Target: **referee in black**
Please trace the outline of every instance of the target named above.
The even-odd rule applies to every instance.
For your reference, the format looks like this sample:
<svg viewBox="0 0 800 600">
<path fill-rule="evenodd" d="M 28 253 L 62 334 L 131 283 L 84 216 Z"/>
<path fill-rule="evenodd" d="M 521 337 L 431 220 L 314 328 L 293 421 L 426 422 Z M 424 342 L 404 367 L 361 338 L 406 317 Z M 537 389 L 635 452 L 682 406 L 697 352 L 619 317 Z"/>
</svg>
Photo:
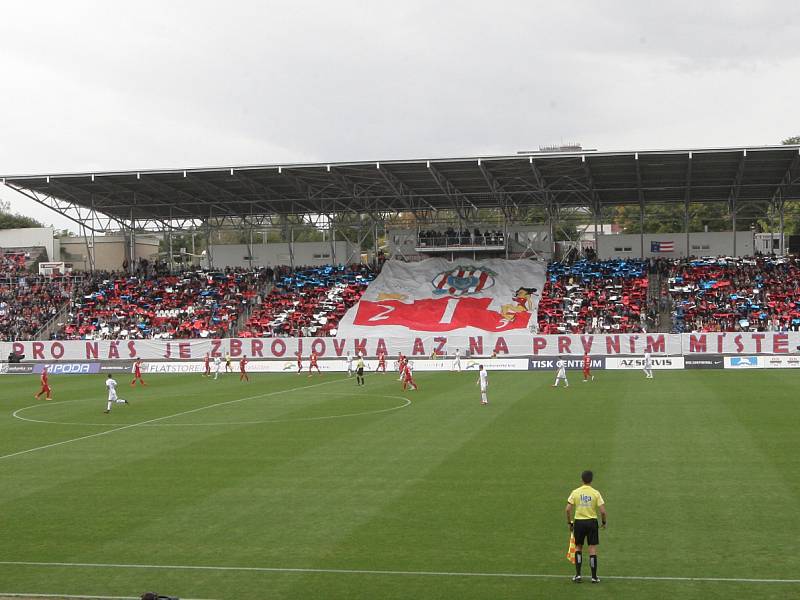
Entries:
<svg viewBox="0 0 800 600">
<path fill-rule="evenodd" d="M 582 551 L 584 542 L 588 543 L 590 559 L 591 577 L 591 583 L 599 583 L 600 579 L 597 575 L 597 547 L 599 543 L 599 535 L 597 513 L 600 513 L 603 529 L 607 524 L 607 515 L 602 494 L 591 486 L 593 479 L 593 473 L 590 469 L 581 473 L 582 485 L 571 492 L 568 498 L 565 513 L 568 526 L 573 533 L 576 547 L 575 558 L 576 575 L 572 578 L 575 583 L 581 583 Z"/>
</svg>

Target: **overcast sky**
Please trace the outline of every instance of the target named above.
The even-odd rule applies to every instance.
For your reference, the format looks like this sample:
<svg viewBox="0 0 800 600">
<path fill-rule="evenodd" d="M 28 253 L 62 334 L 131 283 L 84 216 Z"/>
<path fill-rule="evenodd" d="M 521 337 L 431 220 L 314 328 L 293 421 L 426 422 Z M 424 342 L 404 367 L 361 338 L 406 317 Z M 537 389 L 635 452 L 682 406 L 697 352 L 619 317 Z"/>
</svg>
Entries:
<svg viewBox="0 0 800 600">
<path fill-rule="evenodd" d="M 0 60 L 3 82 L 0 95 L 0 175 L 100 170 L 504 154 L 567 141 L 602 150 L 774 144 L 800 132 L 800 1 L 703 1 L 649 0 L 443 2 L 389 1 L 237 1 L 39 2 L 4 2 L 0 30 Z M 12 209 L 60 227 L 68 221 L 4 188 L 0 197 L 12 201 Z"/>
</svg>

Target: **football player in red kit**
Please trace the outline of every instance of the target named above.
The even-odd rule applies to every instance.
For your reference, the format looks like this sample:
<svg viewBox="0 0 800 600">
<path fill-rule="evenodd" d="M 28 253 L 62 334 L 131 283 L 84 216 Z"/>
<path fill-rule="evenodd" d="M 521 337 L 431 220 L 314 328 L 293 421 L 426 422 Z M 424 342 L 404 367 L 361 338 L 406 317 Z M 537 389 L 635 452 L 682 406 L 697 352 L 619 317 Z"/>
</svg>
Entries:
<svg viewBox="0 0 800 600">
<path fill-rule="evenodd" d="M 209 353 L 205 353 L 204 364 L 204 371 L 203 376 L 208 377 L 211 375 L 210 364 L 210 357 Z"/>
<path fill-rule="evenodd" d="M 594 380 L 594 377 L 591 373 L 591 358 L 589 354 L 585 353 L 583 357 L 583 382 L 588 382 L 586 381 Z"/>
<path fill-rule="evenodd" d="M 142 386 L 147 386 L 143 380 L 141 373 L 141 360 L 138 356 L 134 364 L 134 377 L 131 382 L 131 386 L 135 387 L 137 381 L 139 381 Z"/>
<path fill-rule="evenodd" d="M 297 375 L 300 375 L 303 369 L 302 360 L 302 354 L 299 350 L 296 354 L 297 360 Z"/>
<path fill-rule="evenodd" d="M 397 360 L 399 376 L 398 381 L 402 381 L 403 379 L 404 370 L 407 360 L 405 356 L 401 353 L 398 354 L 398 362 Z"/>
<path fill-rule="evenodd" d="M 418 389 L 417 386 L 413 380 L 413 374 L 410 365 L 406 359 L 404 363 L 402 374 L 403 390 L 405 391 L 409 385 L 412 390 L 416 391 Z"/>
<path fill-rule="evenodd" d="M 52 400 L 51 393 L 51 389 L 48 382 L 48 373 L 46 365 L 42 371 L 40 379 L 41 385 L 41 389 L 34 397 L 38 400 L 41 395 L 45 393 L 45 400 Z"/>
<path fill-rule="evenodd" d="M 240 375 L 240 381 L 244 380 L 249 382 L 249 377 L 246 371 L 246 366 L 249 362 L 246 355 L 243 355 L 239 361 Z"/>
<path fill-rule="evenodd" d="M 322 375 L 317 362 L 318 360 L 318 356 L 316 352 L 312 351 L 310 358 L 309 374 L 308 377 L 312 377 L 312 369 L 316 369 L 318 374 Z"/>
<path fill-rule="evenodd" d="M 375 372 L 382 371 L 385 375 L 386 371 L 386 356 L 385 352 L 378 352 L 378 366 Z"/>
</svg>

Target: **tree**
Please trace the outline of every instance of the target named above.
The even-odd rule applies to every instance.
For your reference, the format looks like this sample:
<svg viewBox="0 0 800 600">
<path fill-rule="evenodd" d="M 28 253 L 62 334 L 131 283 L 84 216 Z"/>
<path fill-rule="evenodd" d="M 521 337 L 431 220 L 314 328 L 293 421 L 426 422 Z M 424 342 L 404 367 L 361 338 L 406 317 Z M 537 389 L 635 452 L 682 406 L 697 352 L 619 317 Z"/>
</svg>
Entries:
<svg viewBox="0 0 800 600">
<path fill-rule="evenodd" d="M 33 218 L 10 212 L 10 202 L 6 201 L 0 201 L 0 229 L 28 228 L 45 227 L 42 223 Z"/>
<path fill-rule="evenodd" d="M 800 135 L 789 137 L 780 142 L 784 145 L 800 145 Z"/>
</svg>

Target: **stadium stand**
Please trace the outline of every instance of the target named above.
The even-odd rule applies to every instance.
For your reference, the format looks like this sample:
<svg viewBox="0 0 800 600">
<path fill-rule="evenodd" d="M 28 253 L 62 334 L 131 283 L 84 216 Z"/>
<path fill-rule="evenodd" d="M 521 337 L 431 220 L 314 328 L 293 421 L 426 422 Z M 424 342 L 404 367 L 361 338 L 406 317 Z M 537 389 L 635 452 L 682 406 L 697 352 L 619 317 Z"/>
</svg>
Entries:
<svg viewBox="0 0 800 600">
<path fill-rule="evenodd" d="M 27 271 L 33 259 L 31 253 L 20 249 L 0 250 L 0 341 L 10 341 L 31 339 L 66 305 L 71 293 L 73 282 L 72 278 L 48 278 L 40 277 Z"/>
<path fill-rule="evenodd" d="M 36 335 L 66 304 L 70 296 L 73 285 L 72 278 L 65 277 L 57 278 L 45 278 L 32 275 L 26 271 L 24 253 L 10 255 L 6 254 L 0 256 L 0 340 L 7 341 L 34 339 Z"/>
<path fill-rule="evenodd" d="M 505 242 L 504 234 L 499 231 L 486 231 L 482 233 L 477 227 L 471 232 L 466 229 L 457 232 L 451 227 L 444 231 L 428 230 L 418 232 L 418 243 L 419 247 L 447 247 L 470 246 L 503 246 Z"/>
<path fill-rule="evenodd" d="M 674 261 L 670 269 L 668 283 L 672 304 L 673 332 L 752 331 L 800 331 L 800 262 L 793 258 L 759 257 L 729 258 L 731 257 Z"/>
<path fill-rule="evenodd" d="M 548 265 L 547 278 L 538 310 L 539 334 L 590 333 L 626 333 L 643 331 L 646 327 L 648 280 L 645 262 L 640 260 L 612 260 L 597 262 L 581 260 L 570 265 L 555 262 Z"/>
<path fill-rule="evenodd" d="M 149 278 L 114 274 L 99 275 L 89 290 L 74 301 L 67 321 L 55 336 L 59 339 L 201 338 L 230 336 L 235 334 L 238 318 L 248 305 L 255 303 L 266 277 L 262 271 L 227 270 L 220 272 L 189 271 L 179 275 L 158 276 Z"/>
<path fill-rule="evenodd" d="M 336 336 L 338 322 L 350 307 L 357 303 L 376 274 L 367 266 L 281 267 L 259 270 L 192 271 L 177 275 L 101 273 L 91 278 L 86 274 L 44 278 L 29 272 L 31 257 L 24 251 L 0 251 L 0 341 L 32 339 L 38 334 L 48 334 L 59 316 L 55 339 L 196 338 L 215 337 Z M 789 258 L 764 257 L 720 258 L 662 261 L 652 264 L 639 260 L 577 261 L 571 264 L 550 263 L 538 313 L 539 334 L 590 333 L 626 333 L 652 330 L 651 314 L 666 305 L 665 320 L 671 316 L 673 332 L 712 331 L 800 331 L 800 260 Z M 666 282 L 663 295 L 648 296 L 648 272 Z M 435 231 L 420 233 L 435 243 Z M 499 238 L 488 237 L 486 244 L 494 244 Z M 452 231 L 444 235 L 462 235 Z"/>
<path fill-rule="evenodd" d="M 306 336 L 335 336 L 338 322 L 349 308 L 357 302 L 370 282 L 374 279 L 375 273 L 367 267 L 360 264 L 348 267 L 324 267 L 302 268 L 292 271 L 285 267 L 277 269 L 274 288 L 249 318 L 244 329 L 239 333 L 243 337 Z"/>
<path fill-rule="evenodd" d="M 0 250 L 0 272 L 5 276 L 16 274 L 25 270 L 27 258 L 25 253 L 21 251 L 4 251 Z"/>
</svg>

